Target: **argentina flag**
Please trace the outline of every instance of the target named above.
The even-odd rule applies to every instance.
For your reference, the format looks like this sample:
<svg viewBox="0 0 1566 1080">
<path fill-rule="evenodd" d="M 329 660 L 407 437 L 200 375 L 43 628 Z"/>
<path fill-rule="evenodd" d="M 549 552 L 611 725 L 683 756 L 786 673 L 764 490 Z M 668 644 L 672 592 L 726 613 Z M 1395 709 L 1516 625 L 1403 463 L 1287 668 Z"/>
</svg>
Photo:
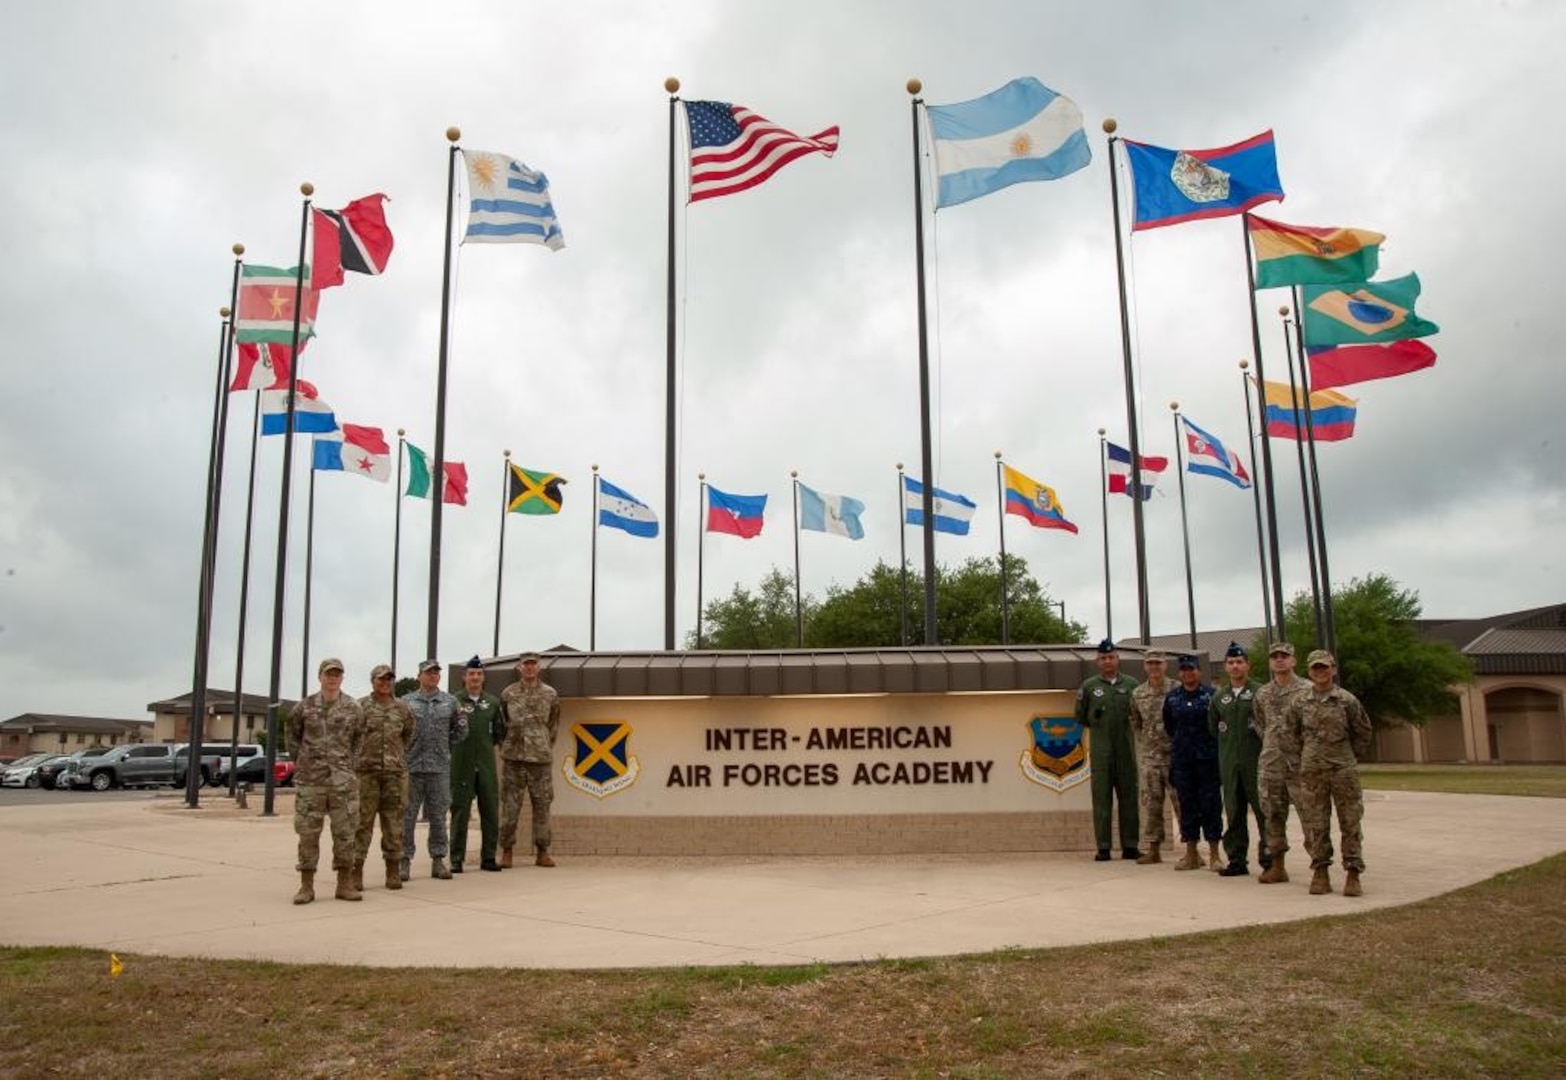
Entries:
<svg viewBox="0 0 1566 1080">
<path fill-rule="evenodd" d="M 1092 154 L 1082 127 L 1082 114 L 1076 103 L 1044 86 L 1038 79 L 1024 76 L 982 97 L 953 105 L 928 107 L 938 175 L 937 208 L 963 203 L 1020 182 L 1058 179 L 1088 166 Z"/>
<path fill-rule="evenodd" d="M 477 151 L 462 151 L 468 174 L 469 223 L 462 242 L 505 243 L 538 243 L 557 251 L 565 245 L 551 200 L 547 176 L 507 156 Z"/>
</svg>

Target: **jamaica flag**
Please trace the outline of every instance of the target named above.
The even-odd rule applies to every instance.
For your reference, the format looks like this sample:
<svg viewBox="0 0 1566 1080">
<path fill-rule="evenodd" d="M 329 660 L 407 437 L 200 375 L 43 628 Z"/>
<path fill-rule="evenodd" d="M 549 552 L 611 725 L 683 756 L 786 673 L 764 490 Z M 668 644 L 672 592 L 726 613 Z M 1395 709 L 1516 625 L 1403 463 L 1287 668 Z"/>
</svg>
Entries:
<svg viewBox="0 0 1566 1080">
<path fill-rule="evenodd" d="M 507 511 L 527 515 L 552 515 L 560 512 L 563 500 L 561 488 L 567 481 L 553 473 L 528 470 L 513 464 L 509 466 L 507 505 Z"/>
</svg>

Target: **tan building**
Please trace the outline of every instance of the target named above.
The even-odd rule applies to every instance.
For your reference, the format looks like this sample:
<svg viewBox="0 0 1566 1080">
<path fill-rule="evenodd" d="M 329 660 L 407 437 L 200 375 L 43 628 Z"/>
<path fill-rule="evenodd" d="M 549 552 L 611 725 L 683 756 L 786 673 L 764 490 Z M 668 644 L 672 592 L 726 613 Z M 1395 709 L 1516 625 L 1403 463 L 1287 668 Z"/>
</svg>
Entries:
<svg viewBox="0 0 1566 1080">
<path fill-rule="evenodd" d="M 23 713 L 0 723 L 0 756 L 17 757 L 32 753 L 70 753 L 89 746 L 112 746 L 130 742 L 149 742 L 153 724 L 147 721 L 31 713 Z"/>
<path fill-rule="evenodd" d="M 150 703 L 145 707 L 153 714 L 151 741 L 184 743 L 189 741 L 192 693 L 188 692 L 172 698 Z M 235 734 L 234 696 L 232 690 L 210 689 L 206 691 L 207 718 L 203 726 L 203 742 L 207 744 L 229 742 Z M 237 741 L 254 743 L 266 729 L 267 700 L 263 695 L 242 694 L 239 712 Z M 292 708 L 294 701 L 284 701 L 282 705 L 283 716 Z"/>
</svg>

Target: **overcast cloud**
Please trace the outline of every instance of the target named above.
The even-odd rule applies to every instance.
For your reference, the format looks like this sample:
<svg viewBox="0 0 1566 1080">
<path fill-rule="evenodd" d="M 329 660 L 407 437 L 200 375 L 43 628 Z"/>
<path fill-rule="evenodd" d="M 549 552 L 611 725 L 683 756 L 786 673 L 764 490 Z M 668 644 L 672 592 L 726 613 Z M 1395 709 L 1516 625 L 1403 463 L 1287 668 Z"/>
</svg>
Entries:
<svg viewBox="0 0 1566 1080">
<path fill-rule="evenodd" d="M 468 463 L 472 500 L 445 513 L 441 660 L 490 652 L 503 452 L 569 478 L 561 516 L 509 519 L 502 651 L 588 641 L 591 464 L 662 513 L 668 75 L 688 98 L 737 101 L 802 134 L 841 125 L 838 156 L 801 158 L 758 190 L 680 210 L 679 635 L 694 626 L 698 471 L 728 492 L 771 494 L 766 531 L 753 542 L 713 536 L 705 549 L 708 599 L 792 561 L 788 476 L 868 503 L 864 541 L 803 536 L 803 585 L 817 595 L 898 554 L 895 463 L 918 470 L 919 432 L 908 77 L 921 77 L 931 104 L 966 100 L 1028 73 L 1081 104 L 1094 150 L 1088 170 L 941 211 L 929 232 L 938 483 L 981 503 L 970 537 L 939 539 L 942 562 L 996 551 L 994 455 L 1057 489 L 1079 537 L 1007 523 L 1007 545 L 1096 637 L 1104 631 L 1097 428 L 1126 437 L 1103 117 L 1128 137 L 1172 147 L 1216 147 L 1273 128 L 1287 200 L 1263 211 L 1288 221 L 1383 230 L 1382 277 L 1419 272 L 1422 315 L 1441 324 L 1434 370 L 1358 387 L 1359 433 L 1319 451 L 1335 580 L 1384 571 L 1420 593 L 1430 616 L 1474 616 L 1561 601 L 1566 531 L 1554 247 L 1566 150 L 1549 132 L 1563 100 L 1566 8 L 1553 3 L 881 3 L 718 4 L 30 3 L 0 0 L 0 132 L 6 389 L 0 439 L 0 717 L 30 711 L 140 717 L 146 702 L 189 689 L 213 371 L 236 240 L 256 263 L 293 262 L 304 179 L 325 208 L 384 191 L 397 246 L 387 273 L 328 291 L 303 369 L 340 416 L 432 448 L 448 124 L 462 127 L 464 147 L 510 154 L 549 174 L 566 249 L 491 245 L 461 248 L 452 317 L 448 457 Z M 1239 223 L 1227 218 L 1138 234 L 1129 248 L 1145 452 L 1173 453 L 1168 401 L 1237 448 L 1246 440 L 1238 360 L 1252 354 Z M 342 655 L 355 691 L 388 655 L 394 491 L 344 474 L 318 477 L 312 656 Z M 1256 625 L 1261 617 L 1250 495 L 1195 476 L 1188 485 L 1200 625 Z M 599 647 L 661 648 L 663 546 L 607 530 L 599 536 Z M 232 396 L 210 683 L 232 685 L 251 395 Z M 245 688 L 267 689 L 281 441 L 266 440 L 259 457 Z M 1185 627 L 1178 502 L 1172 476 L 1148 509 L 1154 633 Z M 423 654 L 430 507 L 404 503 L 399 667 Z M 1287 591 L 1307 583 L 1292 443 L 1274 442 Z M 295 481 L 283 693 L 299 692 L 305 484 Z M 1134 633 L 1129 505 L 1110 505 L 1117 636 Z M 1261 294 L 1265 364 L 1283 372 L 1279 292 Z"/>
</svg>

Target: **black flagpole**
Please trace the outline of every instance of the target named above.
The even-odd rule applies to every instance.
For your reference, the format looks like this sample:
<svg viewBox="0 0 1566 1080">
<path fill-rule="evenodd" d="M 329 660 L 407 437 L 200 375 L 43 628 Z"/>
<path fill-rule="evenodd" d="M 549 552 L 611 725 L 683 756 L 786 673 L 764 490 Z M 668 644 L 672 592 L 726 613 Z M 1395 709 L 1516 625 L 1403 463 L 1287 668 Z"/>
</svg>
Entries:
<svg viewBox="0 0 1566 1080">
<path fill-rule="evenodd" d="M 1269 641 L 1285 639 L 1286 631 L 1280 612 L 1275 621 L 1271 600 L 1271 595 L 1262 516 L 1262 500 L 1258 466 L 1256 476 L 1251 477 L 1261 588 L 1264 611 L 1264 627 Z M 1257 467 L 1256 428 L 1255 417 L 1250 395 L 1249 360 L 1242 359 L 1238 362 L 1242 375 L 1248 434 L 1248 446 L 1251 452 L 1253 467 Z"/>
<path fill-rule="evenodd" d="M 1306 424 L 1311 486 L 1314 503 L 1317 542 L 1319 546 L 1321 592 L 1325 630 L 1324 647 L 1329 651 L 1336 653 L 1336 634 L 1331 583 L 1328 565 L 1328 554 L 1316 452 L 1312 411 L 1307 407 Z M 1295 325 L 1297 352 L 1300 359 L 1301 383 L 1308 407 L 1311 389 L 1303 325 L 1304 320 L 1301 291 L 1297 285 L 1294 289 L 1295 310 L 1300 313 Z"/>
<path fill-rule="evenodd" d="M 667 296 L 666 307 L 666 388 L 665 553 L 664 649 L 673 652 L 675 645 L 676 551 L 675 545 L 677 497 L 676 456 L 676 260 L 675 247 L 677 106 L 680 81 L 670 76 L 663 84 L 669 97 L 668 205 L 666 257 Z M 698 587 L 698 624 L 697 643 L 700 647 L 700 600 Z"/>
<path fill-rule="evenodd" d="M 503 479 L 497 565 L 494 629 L 492 647 L 492 657 L 500 654 L 499 645 L 502 604 L 506 520 L 508 515 L 511 475 L 510 450 L 506 448 L 503 452 Z"/>
<path fill-rule="evenodd" d="M 1109 532 L 1107 513 L 1107 449 L 1106 428 L 1099 428 L 1101 477 L 1100 491 L 1103 534 L 1103 556 L 1106 621 L 1105 636 L 1110 642 L 1114 640 L 1112 625 L 1112 604 Z"/>
<path fill-rule="evenodd" d="M 401 510 L 403 495 L 403 466 L 405 435 L 405 428 L 398 428 L 398 454 L 394 522 L 394 546 L 392 576 L 392 600 L 390 646 L 390 665 L 396 672 L 397 656 L 398 618 L 400 568 L 400 532 Z"/>
<path fill-rule="evenodd" d="M 795 587 L 796 647 L 803 648 L 803 622 L 801 588 L 799 505 L 800 499 L 798 475 L 797 470 L 791 471 L 793 520 L 794 524 Z"/>
<path fill-rule="evenodd" d="M 304 275 L 313 185 L 306 181 L 299 187 L 303 196 L 293 315 L 292 350 L 284 429 L 284 441 L 277 540 L 267 728 L 263 816 L 274 816 L 275 790 L 274 770 L 280 726 L 280 711 L 287 555 L 296 397 L 299 382 L 301 310 L 304 300 Z"/>
<path fill-rule="evenodd" d="M 1186 587 L 1188 603 L 1190 646 L 1193 651 L 1197 649 L 1197 631 L 1194 598 L 1194 588 L 1189 534 L 1184 465 L 1182 449 L 1180 414 L 1178 401 L 1170 401 L 1176 448 L 1176 460 L 1183 535 Z M 1138 485 L 1136 498 L 1140 499 L 1140 489 Z"/>
<path fill-rule="evenodd" d="M 244 668 L 250 563 L 254 504 L 256 465 L 258 453 L 260 414 L 260 395 L 257 391 L 254 396 L 244 536 L 243 540 L 240 587 L 239 591 L 234 690 L 234 719 L 230 742 L 229 793 L 231 798 L 237 793 L 238 771 L 234 766 L 237 755 L 239 721 L 242 714 Z"/>
<path fill-rule="evenodd" d="M 698 516 L 698 570 L 696 586 L 696 649 L 704 649 L 702 637 L 702 605 L 704 542 L 706 527 L 706 516 L 707 486 L 705 482 L 705 472 L 698 473 L 699 485 Z"/>
<path fill-rule="evenodd" d="M 1296 409 L 1295 439 L 1301 488 L 1302 507 L 1314 621 L 1317 642 L 1326 642 L 1317 561 L 1316 531 L 1311 504 L 1311 489 L 1306 463 L 1306 422 L 1302 422 L 1299 415 L 1302 401 L 1296 376 L 1290 331 L 1289 308 L 1283 305 L 1279 310 L 1282 326 L 1291 397 Z M 1303 411 L 1308 418 L 1312 410 L 1307 394 L 1303 400 Z"/>
<path fill-rule="evenodd" d="M 921 443 L 924 593 L 924 645 L 938 645 L 936 596 L 934 522 L 934 476 L 931 423 L 931 399 L 927 327 L 919 107 L 923 100 L 917 96 L 923 88 L 919 79 L 909 79 L 906 90 L 914 97 L 911 103 L 915 216 L 916 263 Z"/>
<path fill-rule="evenodd" d="M 444 499 L 444 457 L 448 356 L 450 291 L 453 254 L 452 231 L 457 158 L 461 151 L 457 144 L 461 136 L 460 129 L 454 126 L 445 131 L 450 143 L 448 165 L 448 188 L 445 221 L 445 244 L 442 289 L 434 454 L 431 531 L 429 567 L 426 658 L 438 657 L 438 638 L 442 519 Z"/>
<path fill-rule="evenodd" d="M 306 555 L 304 588 L 301 657 L 301 700 L 309 694 L 308 668 L 310 645 L 311 611 L 313 568 L 313 530 L 315 503 L 316 470 L 314 466 L 314 440 L 312 436 L 312 451 L 310 465 L 307 502 Z"/>
<path fill-rule="evenodd" d="M 906 489 L 904 467 L 900 461 L 896 466 L 898 475 L 898 486 L 897 503 L 899 518 L 900 560 L 900 645 L 907 647 L 909 643 L 908 612 L 908 581 L 906 543 Z"/>
<path fill-rule="evenodd" d="M 1003 482 L 1003 474 L 1002 451 L 995 451 L 996 469 L 997 499 L 999 522 L 999 575 L 1001 622 L 1001 645 L 1009 645 L 1009 600 L 1008 595 L 1005 538 L 1005 520 L 1006 500 Z"/>
<path fill-rule="evenodd" d="M 1280 628 L 1285 625 L 1276 503 L 1270 439 L 1264 422 L 1261 426 L 1261 470 L 1265 488 L 1266 517 L 1273 606 Z M 1242 214 L 1240 219 L 1247 274 L 1248 295 L 1259 406 L 1265 393 L 1265 375 L 1256 299 L 1254 264 L 1248 229 L 1249 214 Z"/>
<path fill-rule="evenodd" d="M 1114 153 L 1116 121 L 1111 118 L 1103 121 L 1102 128 L 1108 136 L 1108 160 L 1111 190 L 1122 342 L 1123 373 L 1128 426 L 1129 453 L 1131 460 L 1131 474 L 1128 480 L 1128 492 L 1132 497 L 1132 505 L 1139 632 L 1140 644 L 1150 644 L 1150 613 L 1143 505 L 1141 497 L 1140 443 L 1126 286 L 1120 203 Z"/>
<path fill-rule="evenodd" d="M 589 652 L 596 652 L 596 633 L 597 547 L 600 489 L 600 479 L 597 464 L 592 464 L 593 492 L 593 506 L 591 518 L 590 601 L 590 635 Z"/>
</svg>

